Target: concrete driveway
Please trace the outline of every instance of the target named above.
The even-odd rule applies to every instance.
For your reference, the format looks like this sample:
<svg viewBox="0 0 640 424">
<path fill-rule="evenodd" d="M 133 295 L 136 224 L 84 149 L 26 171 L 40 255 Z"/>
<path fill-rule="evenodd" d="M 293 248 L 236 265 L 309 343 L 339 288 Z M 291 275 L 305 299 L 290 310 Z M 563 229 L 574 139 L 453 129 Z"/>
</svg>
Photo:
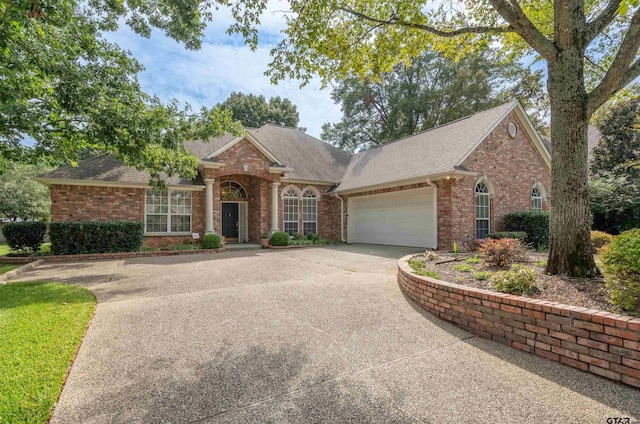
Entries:
<svg viewBox="0 0 640 424">
<path fill-rule="evenodd" d="M 98 298 L 97 310 L 54 413 L 52 423 L 129 423 L 133 422 L 214 423 L 278 422 L 383 423 L 403 422 L 444 423 L 606 423 L 609 417 L 640 419 L 640 391 L 470 335 L 423 312 L 402 295 L 396 282 L 396 261 L 412 249 L 355 245 L 279 251 L 238 251 L 221 254 L 46 265 L 19 277 L 24 280 L 66 281 L 80 284 L 92 290 Z"/>
</svg>

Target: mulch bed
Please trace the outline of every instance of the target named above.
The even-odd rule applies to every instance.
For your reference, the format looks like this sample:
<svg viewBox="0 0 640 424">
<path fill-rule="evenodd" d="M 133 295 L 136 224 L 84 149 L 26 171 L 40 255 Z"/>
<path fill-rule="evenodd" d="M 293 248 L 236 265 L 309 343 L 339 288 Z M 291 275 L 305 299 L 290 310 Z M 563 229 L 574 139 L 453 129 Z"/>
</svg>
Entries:
<svg viewBox="0 0 640 424">
<path fill-rule="evenodd" d="M 517 263 L 534 269 L 537 279 L 538 292 L 528 297 L 570 305 L 606 311 L 616 312 L 617 308 L 608 301 L 608 295 L 603 278 L 588 279 L 554 276 L 545 274 L 544 267 L 535 264 L 543 261 L 546 265 L 547 253 L 527 252 L 525 257 Z M 489 280 L 475 280 L 474 275 L 480 271 L 487 271 L 494 273 L 503 270 L 496 267 L 488 267 L 481 264 L 470 264 L 464 261 L 468 258 L 476 256 L 476 254 L 457 254 L 442 252 L 436 252 L 437 258 L 425 262 L 425 270 L 434 270 L 438 275 L 440 280 L 481 289 L 492 290 Z M 463 264 L 468 265 L 475 269 L 471 272 L 464 272 L 453 269 L 454 266 Z"/>
</svg>

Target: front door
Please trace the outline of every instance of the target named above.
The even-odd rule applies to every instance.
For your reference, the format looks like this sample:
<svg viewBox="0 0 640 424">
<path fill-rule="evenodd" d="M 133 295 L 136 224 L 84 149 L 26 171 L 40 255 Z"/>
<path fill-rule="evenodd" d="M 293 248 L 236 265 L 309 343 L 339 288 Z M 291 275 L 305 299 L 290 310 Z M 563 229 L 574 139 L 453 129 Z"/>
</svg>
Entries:
<svg viewBox="0 0 640 424">
<path fill-rule="evenodd" d="M 238 203 L 222 203 L 222 234 L 226 239 L 228 241 L 238 241 L 239 229 L 239 212 Z"/>
</svg>

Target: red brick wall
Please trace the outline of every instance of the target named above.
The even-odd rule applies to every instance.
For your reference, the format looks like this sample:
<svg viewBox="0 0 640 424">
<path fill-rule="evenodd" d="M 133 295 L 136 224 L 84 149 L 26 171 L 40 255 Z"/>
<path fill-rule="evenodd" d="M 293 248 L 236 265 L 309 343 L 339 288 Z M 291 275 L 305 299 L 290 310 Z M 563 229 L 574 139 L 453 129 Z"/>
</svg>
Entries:
<svg viewBox="0 0 640 424">
<path fill-rule="evenodd" d="M 50 185 L 51 203 L 51 221 L 144 221 L 144 200 L 145 190 L 138 188 L 81 186 L 73 185 Z"/>
<path fill-rule="evenodd" d="M 495 189 L 495 197 L 492 197 L 490 205 L 490 232 L 502 230 L 501 220 L 505 214 L 531 209 L 530 190 L 536 182 L 543 184 L 549 198 L 543 204 L 544 210 L 549 210 L 551 189 L 550 172 L 515 112 L 512 112 L 463 163 L 463 167 L 470 171 L 478 172 L 479 176 L 486 176 Z M 451 199 L 452 219 L 452 241 L 469 242 L 475 238 L 475 185 L 477 178 L 468 177 L 460 180 L 452 180 L 452 195 Z M 509 136 L 507 130 L 508 122 L 515 122 L 518 130 L 515 139 Z"/>
<path fill-rule="evenodd" d="M 413 274 L 406 262 L 410 256 L 401 259 L 398 264 L 398 282 L 402 290 L 414 301 L 439 318 L 452 322 L 472 333 L 551 360 L 640 388 L 640 319 L 606 312 L 571 306 L 462 286 Z"/>
<path fill-rule="evenodd" d="M 278 190 L 279 202 L 279 216 L 278 223 L 280 230 L 284 230 L 284 219 L 283 215 L 284 207 L 284 202 L 282 198 L 283 189 L 291 185 L 297 187 L 302 193 L 306 187 L 314 187 L 320 194 L 317 206 L 317 222 L 318 234 L 323 238 L 336 241 L 341 241 L 340 223 L 341 217 L 340 213 L 341 205 L 340 199 L 336 198 L 333 194 L 327 194 L 324 192 L 332 186 L 326 185 L 315 185 L 292 183 L 282 182 Z M 299 231 L 302 232 L 302 202 L 300 199 L 299 206 L 299 219 L 298 221 Z M 345 200 L 345 217 L 346 215 L 346 198 Z"/>
<path fill-rule="evenodd" d="M 103 187 L 68 185 L 50 185 L 52 221 L 74 222 L 81 221 L 139 221 L 144 222 L 145 198 L 145 189 L 139 188 L 113 187 Z M 198 232 L 202 238 L 204 234 L 205 219 L 204 212 L 205 196 L 204 191 L 192 191 L 192 232 Z M 187 236 L 145 236 L 144 246 L 164 247 L 173 244 L 180 244 L 184 239 L 191 238 L 191 234 Z"/>
<path fill-rule="evenodd" d="M 227 175 L 236 175 L 241 174 L 257 176 L 270 180 L 274 179 L 275 175 L 270 173 L 269 168 L 274 164 L 266 157 L 251 143 L 246 140 L 242 140 L 227 150 L 220 154 L 217 158 L 220 162 L 225 162 L 224 169 L 214 170 L 210 169 L 206 170 L 214 177 L 219 177 Z M 244 171 L 243 166 L 248 164 L 248 170 Z"/>
</svg>

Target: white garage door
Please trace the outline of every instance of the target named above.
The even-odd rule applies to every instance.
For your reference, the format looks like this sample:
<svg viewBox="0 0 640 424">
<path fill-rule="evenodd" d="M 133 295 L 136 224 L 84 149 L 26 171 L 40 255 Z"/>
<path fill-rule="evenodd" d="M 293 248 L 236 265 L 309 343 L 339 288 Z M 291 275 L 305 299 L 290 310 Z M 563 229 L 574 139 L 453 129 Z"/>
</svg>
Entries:
<svg viewBox="0 0 640 424">
<path fill-rule="evenodd" d="M 364 243 L 431 248 L 436 248 L 437 242 L 435 196 L 433 188 L 429 187 L 375 195 L 349 198 L 348 203 L 348 241 L 355 243 Z"/>
</svg>

